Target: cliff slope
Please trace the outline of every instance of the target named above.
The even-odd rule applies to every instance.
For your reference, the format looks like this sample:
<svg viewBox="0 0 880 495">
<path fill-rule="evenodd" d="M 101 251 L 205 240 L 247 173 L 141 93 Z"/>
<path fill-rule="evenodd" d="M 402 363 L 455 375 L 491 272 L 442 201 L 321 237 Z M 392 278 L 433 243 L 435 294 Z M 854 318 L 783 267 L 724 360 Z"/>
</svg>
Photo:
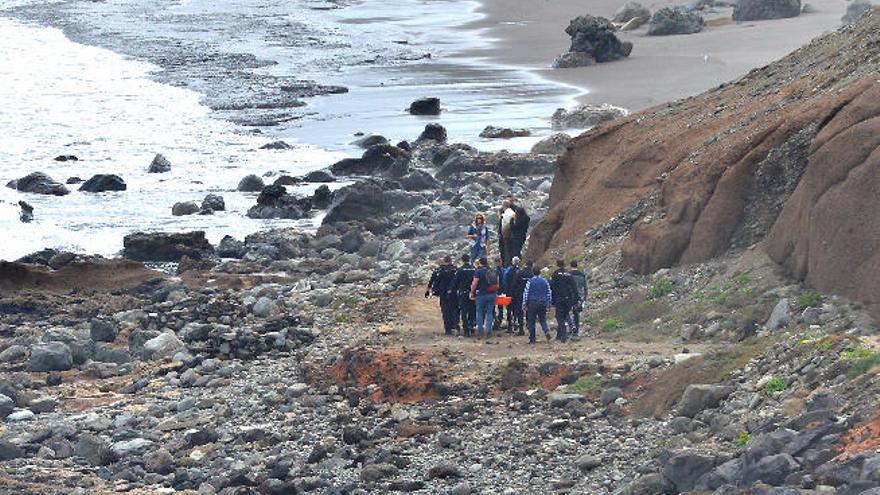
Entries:
<svg viewBox="0 0 880 495">
<path fill-rule="evenodd" d="M 880 42 L 880 12 L 874 10 L 855 24 L 817 39 L 779 61 L 701 95 L 644 111 L 596 128 L 574 140 L 561 160 L 552 188 L 550 212 L 535 228 L 530 241 L 530 256 L 543 257 L 581 253 L 584 245 L 602 235 L 610 221 L 624 224 L 626 236 L 622 246 L 622 264 L 642 274 L 666 267 L 704 261 L 731 250 L 757 244 L 795 277 L 818 289 L 856 298 L 872 305 L 880 304 L 880 259 L 874 249 L 880 239 Z"/>
</svg>

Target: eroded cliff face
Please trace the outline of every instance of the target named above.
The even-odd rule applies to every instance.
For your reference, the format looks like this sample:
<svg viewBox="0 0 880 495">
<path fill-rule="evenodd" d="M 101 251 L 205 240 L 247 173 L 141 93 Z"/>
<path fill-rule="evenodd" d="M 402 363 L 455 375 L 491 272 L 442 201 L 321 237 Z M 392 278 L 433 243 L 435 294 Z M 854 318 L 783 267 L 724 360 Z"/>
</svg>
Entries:
<svg viewBox="0 0 880 495">
<path fill-rule="evenodd" d="M 824 36 L 775 63 L 753 71 L 738 80 L 692 98 L 650 109 L 599 127 L 574 140 L 561 161 L 551 192 L 551 211 L 535 228 L 530 241 L 530 256 L 543 257 L 580 253 L 599 227 L 645 198 L 654 197 L 651 208 L 641 210 L 622 246 L 622 264 L 644 274 L 666 267 L 707 260 L 727 251 L 757 244 L 799 279 L 816 288 L 880 305 L 880 259 L 874 249 L 880 239 L 880 52 L 880 13 L 875 10 L 855 25 Z"/>
</svg>

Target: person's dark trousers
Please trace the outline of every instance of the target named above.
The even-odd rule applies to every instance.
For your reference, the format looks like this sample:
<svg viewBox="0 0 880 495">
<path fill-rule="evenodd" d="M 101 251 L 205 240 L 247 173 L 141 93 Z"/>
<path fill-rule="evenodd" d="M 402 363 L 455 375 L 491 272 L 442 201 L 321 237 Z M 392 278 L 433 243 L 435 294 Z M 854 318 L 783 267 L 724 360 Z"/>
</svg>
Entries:
<svg viewBox="0 0 880 495">
<path fill-rule="evenodd" d="M 547 307 L 546 303 L 535 303 L 529 302 L 528 304 L 526 313 L 527 325 L 529 332 L 529 343 L 536 343 L 536 320 L 539 322 L 545 335 L 548 335 L 550 331 L 546 319 Z"/>
<path fill-rule="evenodd" d="M 453 335 L 458 325 L 459 312 L 458 303 L 458 296 L 454 294 L 444 294 L 440 296 L 440 306 L 444 324 L 445 334 Z"/>
<path fill-rule="evenodd" d="M 467 294 L 458 296 L 458 306 L 460 317 L 462 330 L 465 336 L 471 336 L 475 325 L 475 306 L 474 301 L 471 300 Z"/>
<path fill-rule="evenodd" d="M 569 321 L 571 325 L 571 332 L 573 337 L 579 337 L 580 321 L 580 315 L 582 310 L 579 304 L 575 304 L 570 313 Z"/>
<path fill-rule="evenodd" d="M 513 317 L 512 324 L 521 336 L 524 332 L 524 323 L 525 315 L 523 310 L 521 306 L 515 305 L 513 309 Z"/>
<path fill-rule="evenodd" d="M 564 302 L 560 302 L 555 305 L 556 313 L 556 319 L 558 327 L 556 336 L 557 340 L 563 341 L 567 340 L 567 322 L 571 308 L 572 310 L 570 303 Z"/>
</svg>

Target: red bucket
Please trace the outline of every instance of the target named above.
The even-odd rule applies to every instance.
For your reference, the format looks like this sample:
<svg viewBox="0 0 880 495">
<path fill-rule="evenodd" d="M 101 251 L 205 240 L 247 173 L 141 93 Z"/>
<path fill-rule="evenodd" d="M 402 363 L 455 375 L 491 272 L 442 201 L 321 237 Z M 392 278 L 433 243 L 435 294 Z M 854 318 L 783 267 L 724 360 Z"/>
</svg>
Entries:
<svg viewBox="0 0 880 495">
<path fill-rule="evenodd" d="M 500 295 L 496 297 L 496 304 L 497 306 L 506 307 L 510 305 L 512 301 L 512 297 L 504 295 Z"/>
</svg>

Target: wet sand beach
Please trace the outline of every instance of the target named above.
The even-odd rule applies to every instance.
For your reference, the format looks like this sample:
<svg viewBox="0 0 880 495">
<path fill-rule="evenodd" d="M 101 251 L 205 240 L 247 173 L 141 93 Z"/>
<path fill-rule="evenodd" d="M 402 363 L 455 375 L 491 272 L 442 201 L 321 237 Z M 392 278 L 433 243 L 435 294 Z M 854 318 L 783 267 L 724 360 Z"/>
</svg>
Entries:
<svg viewBox="0 0 880 495">
<path fill-rule="evenodd" d="M 694 95 L 745 74 L 751 69 L 765 65 L 796 49 L 816 37 L 837 28 L 848 3 L 841 0 L 818 0 L 809 2 L 810 11 L 792 19 L 735 23 L 729 22 L 730 8 L 706 17 L 721 26 L 706 26 L 702 32 L 693 35 L 647 36 L 647 25 L 631 32 L 618 33 L 622 39 L 633 42 L 634 48 L 630 58 L 620 61 L 573 69 L 550 69 L 553 59 L 568 49 L 570 40 L 564 31 L 571 18 L 587 14 L 609 17 L 623 4 L 625 0 L 599 0 L 588 2 L 573 0 L 484 0 L 479 10 L 486 16 L 469 28 L 485 28 L 487 35 L 498 40 L 493 46 L 480 51 L 479 55 L 503 63 L 530 66 L 542 77 L 584 88 L 587 92 L 578 99 L 584 103 L 608 103 L 636 110 Z M 663 6 L 683 3 L 665 0 L 642 3 L 653 12 Z"/>
</svg>

